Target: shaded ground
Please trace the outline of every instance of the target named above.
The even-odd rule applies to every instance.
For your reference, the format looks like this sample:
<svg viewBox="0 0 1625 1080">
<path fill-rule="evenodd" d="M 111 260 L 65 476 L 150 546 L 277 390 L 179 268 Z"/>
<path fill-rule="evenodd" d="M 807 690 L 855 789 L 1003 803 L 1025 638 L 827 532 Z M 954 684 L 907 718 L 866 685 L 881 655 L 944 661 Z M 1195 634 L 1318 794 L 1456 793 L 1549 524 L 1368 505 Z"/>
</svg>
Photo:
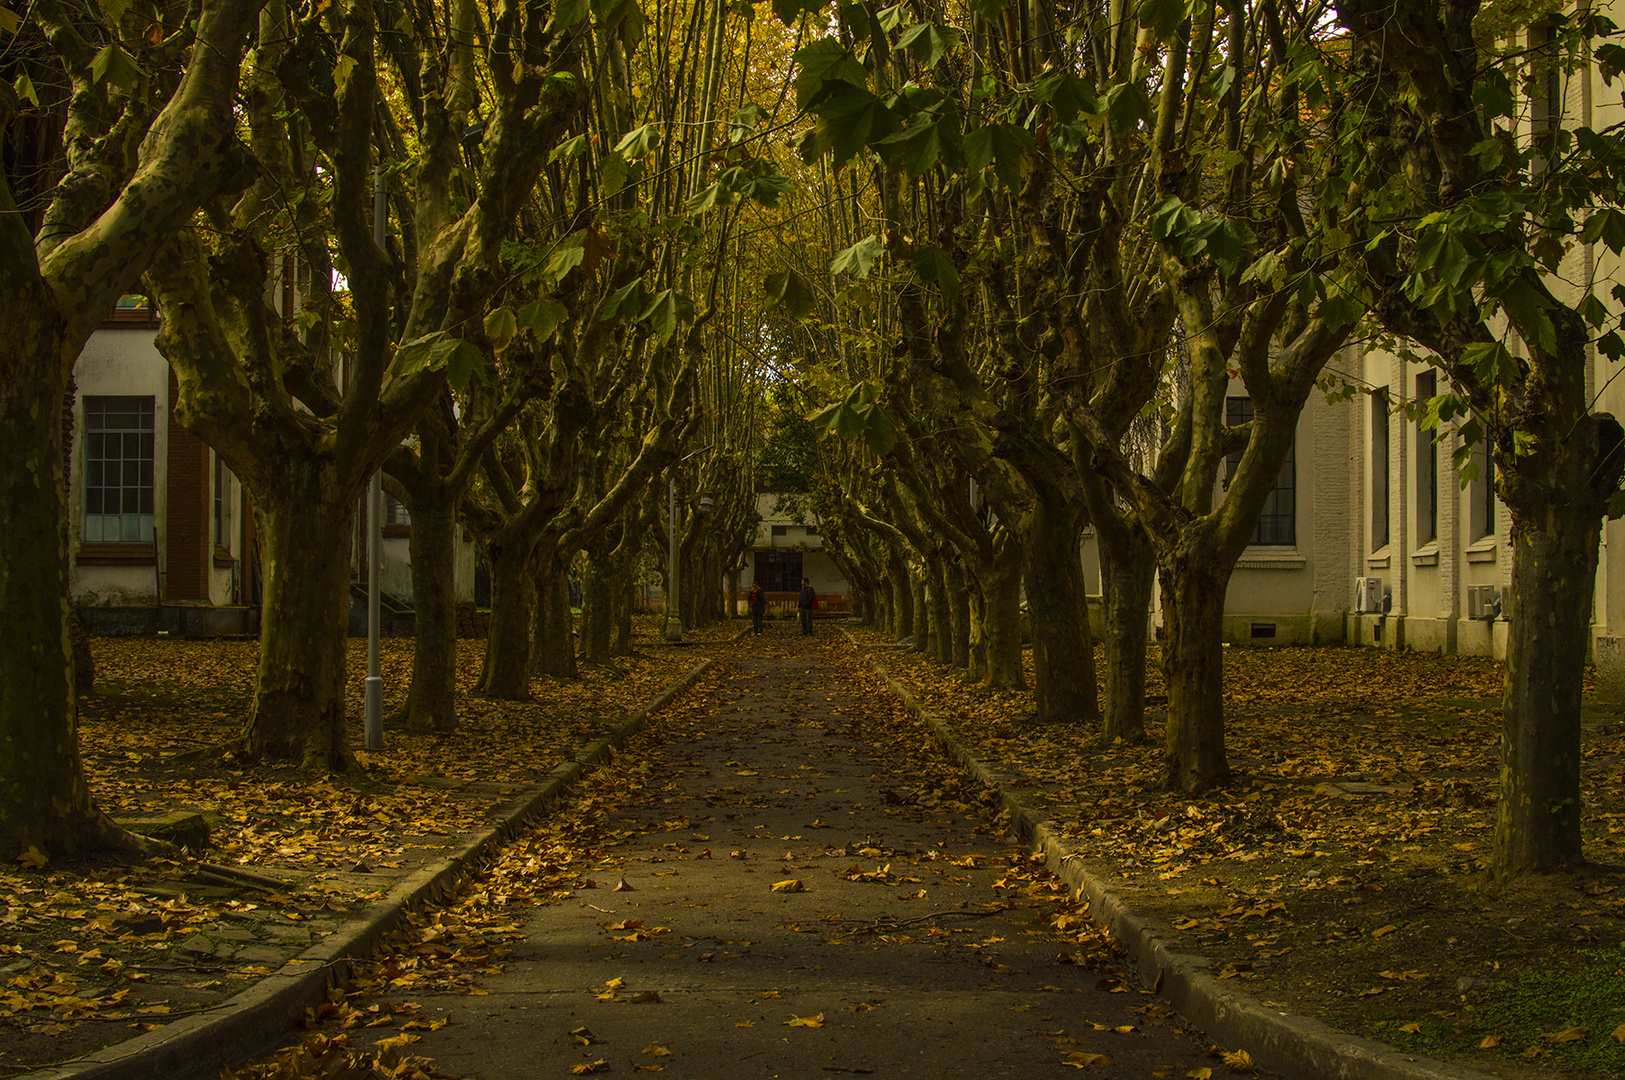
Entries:
<svg viewBox="0 0 1625 1080">
<path fill-rule="evenodd" d="M 640 655 L 574 682 L 533 679 L 534 702 L 517 705 L 459 697 L 463 729 L 450 738 L 390 735 L 381 754 L 358 754 L 366 767 L 347 779 L 309 778 L 291 770 L 244 768 L 184 755 L 230 737 L 244 721 L 257 663 L 257 641 L 200 642 L 97 638 L 98 692 L 82 702 L 81 747 L 98 803 L 115 817 L 153 817 L 176 811 L 200 811 L 211 827 L 210 846 L 189 859 L 155 859 L 134 867 L 92 862 L 0 868 L 0 1074 L 75 1057 L 223 1001 L 276 969 L 383 895 L 399 879 L 439 857 L 463 834 L 694 665 L 693 650 L 647 645 Z M 411 640 L 385 639 L 386 710 L 404 699 L 410 666 Z M 364 642 L 353 642 L 350 662 L 354 746 L 359 746 Z M 464 691 L 478 670 L 483 642 L 461 642 Z M 731 635 L 729 627 L 689 637 Z"/>
<path fill-rule="evenodd" d="M 658 1071 L 677 1077 L 808 1077 L 828 1073 L 910 1078 L 1063 1076 L 1081 1068 L 1122 1076 L 1201 1077 L 1226 1071 L 1224 1054 L 1187 1030 L 1167 1006 L 1127 985 L 1107 942 L 1054 878 L 1005 835 L 992 795 L 955 769 L 844 642 L 826 631 L 810 642 L 777 625 L 766 636 L 706 650 L 721 662 L 677 707 L 661 712 L 623 752 L 473 880 L 459 902 L 403 931 L 356 991 L 329 1008 L 324 1028 L 345 1031 L 353 1047 L 380 1046 L 427 1057 L 444 1073 L 476 1080 Z M 256 1069 L 254 1075 L 303 1076 L 291 1065 Z"/>
<path fill-rule="evenodd" d="M 1504 1076 L 1625 1076 L 1625 874 L 1620 865 L 1625 826 L 1621 711 L 1589 704 L 1585 716 L 1587 869 L 1499 890 L 1486 874 L 1497 786 L 1501 666 L 1491 660 L 1339 648 L 1227 650 L 1228 746 L 1237 781 L 1226 790 L 1196 799 L 1160 791 L 1162 716 L 1153 712 L 1145 746 L 1099 746 L 1099 732 L 1081 726 L 1029 724 L 1031 694 L 988 692 L 868 631 L 855 636 L 979 757 L 1012 777 L 1025 802 L 1043 807 L 1097 875 L 1113 880 L 1136 908 L 1163 921 L 1181 948 L 1213 958 L 1215 971 L 1262 1000 L 1400 1048 L 1445 1057 Z"/>
</svg>

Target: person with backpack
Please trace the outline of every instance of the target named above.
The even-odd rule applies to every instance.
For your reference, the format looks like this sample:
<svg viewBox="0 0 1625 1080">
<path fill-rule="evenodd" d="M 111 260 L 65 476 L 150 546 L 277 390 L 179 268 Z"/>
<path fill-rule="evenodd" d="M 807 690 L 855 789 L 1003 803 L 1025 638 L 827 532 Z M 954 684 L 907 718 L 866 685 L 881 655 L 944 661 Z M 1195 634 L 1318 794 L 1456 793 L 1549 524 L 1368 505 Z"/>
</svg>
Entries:
<svg viewBox="0 0 1625 1080">
<path fill-rule="evenodd" d="M 817 605 L 816 595 L 810 584 L 810 580 L 804 577 L 798 600 L 798 612 L 800 623 L 800 633 L 804 636 L 812 636 L 812 613 Z"/>
<path fill-rule="evenodd" d="M 763 624 L 767 603 L 765 593 L 760 583 L 755 583 L 747 596 L 747 605 L 752 619 L 754 636 L 763 636 Z"/>
</svg>

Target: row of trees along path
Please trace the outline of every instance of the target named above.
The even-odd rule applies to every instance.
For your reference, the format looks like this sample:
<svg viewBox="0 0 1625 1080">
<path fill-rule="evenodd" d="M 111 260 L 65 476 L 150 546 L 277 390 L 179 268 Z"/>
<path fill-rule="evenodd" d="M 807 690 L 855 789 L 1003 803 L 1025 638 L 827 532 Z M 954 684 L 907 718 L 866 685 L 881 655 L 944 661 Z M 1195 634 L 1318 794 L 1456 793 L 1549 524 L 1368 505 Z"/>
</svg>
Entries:
<svg viewBox="0 0 1625 1080">
<path fill-rule="evenodd" d="M 1163 1002 L 1127 987 L 1106 942 L 1060 884 L 1005 835 L 991 794 L 952 765 L 839 635 L 823 630 L 809 643 L 788 626 L 771 625 L 766 636 L 714 648 L 720 666 L 544 821 L 512 844 L 466 892 L 489 902 L 460 909 L 513 923 L 506 961 L 441 994 L 419 982 L 407 993 L 422 1009 L 412 1053 L 428 1057 L 446 1074 L 497 1080 L 591 1070 L 624 1075 L 656 1064 L 670 1077 L 809 1076 L 846 1073 L 896 1077 L 1071 1075 L 1074 1068 L 1117 1064 L 1125 1075 L 1185 1076 L 1219 1064 Z M 396 957 L 380 957 L 370 994 L 351 999 L 350 1008 L 387 1013 L 403 991 L 390 980 L 424 952 L 417 930 Z"/>
</svg>

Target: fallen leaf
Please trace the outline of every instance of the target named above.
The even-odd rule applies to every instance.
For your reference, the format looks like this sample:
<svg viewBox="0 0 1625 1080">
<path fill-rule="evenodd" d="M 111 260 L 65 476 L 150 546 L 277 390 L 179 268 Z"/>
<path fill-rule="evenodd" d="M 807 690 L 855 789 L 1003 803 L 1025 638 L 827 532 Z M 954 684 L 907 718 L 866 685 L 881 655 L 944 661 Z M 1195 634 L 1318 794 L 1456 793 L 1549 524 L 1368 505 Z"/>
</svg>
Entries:
<svg viewBox="0 0 1625 1080">
<path fill-rule="evenodd" d="M 1503 1036 L 1495 1034 L 1485 1035 L 1478 1045 L 1478 1049 L 1490 1049 L 1498 1047 L 1503 1042 Z"/>
<path fill-rule="evenodd" d="M 608 1063 L 603 1058 L 592 1062 L 577 1064 L 571 1068 L 571 1075 L 584 1075 L 599 1072 L 608 1068 Z"/>
<path fill-rule="evenodd" d="M 1373 930 L 1371 935 L 1375 938 L 1379 938 L 1396 931 L 1398 927 L 1392 924 L 1388 924 Z"/>
<path fill-rule="evenodd" d="M 1549 1041 L 1560 1043 L 1583 1041 L 1589 1033 L 1589 1028 L 1584 1026 L 1573 1026 L 1558 1032 L 1546 1034 L 1542 1036 Z"/>
<path fill-rule="evenodd" d="M 672 1056 L 674 1052 L 667 1048 L 656 1044 L 649 1044 L 641 1051 L 644 1055 L 657 1057 Z"/>
<path fill-rule="evenodd" d="M 1082 1069 L 1092 1066 L 1108 1067 L 1115 1064 L 1115 1061 L 1108 1056 L 1103 1054 L 1079 1052 L 1070 1053 L 1061 1064 L 1075 1068 Z"/>
<path fill-rule="evenodd" d="M 636 891 L 634 887 L 628 883 L 623 876 L 612 889 L 611 892 L 632 891 Z"/>
<path fill-rule="evenodd" d="M 1237 1050 L 1224 1054 L 1222 1059 L 1227 1068 L 1234 1072 L 1241 1073 L 1250 1072 L 1255 1068 L 1255 1064 L 1246 1050 Z"/>
<path fill-rule="evenodd" d="M 1622 1023 L 1612 1032 L 1610 1037 L 1620 1044 L 1625 1045 L 1625 1023 Z"/>
<path fill-rule="evenodd" d="M 31 845 L 17 857 L 16 861 L 26 867 L 32 869 L 42 869 L 48 864 L 49 859 L 37 846 Z"/>
<path fill-rule="evenodd" d="M 1414 1022 L 1400 1026 L 1399 1032 L 1410 1034 L 1417 1034 L 1421 1032 L 1421 1024 Z"/>
<path fill-rule="evenodd" d="M 1208 1067 L 1195 1067 L 1188 1070 L 1185 1075 L 1188 1080 L 1211 1080 L 1212 1076 L 1212 1070 Z"/>
<path fill-rule="evenodd" d="M 821 1028 L 824 1024 L 824 1014 L 821 1012 L 810 1017 L 798 1017 L 794 1016 L 786 1022 L 786 1026 L 813 1028 Z"/>
<path fill-rule="evenodd" d="M 771 884 L 771 891 L 785 893 L 797 893 L 806 891 L 804 883 L 799 879 L 788 879 Z"/>
</svg>

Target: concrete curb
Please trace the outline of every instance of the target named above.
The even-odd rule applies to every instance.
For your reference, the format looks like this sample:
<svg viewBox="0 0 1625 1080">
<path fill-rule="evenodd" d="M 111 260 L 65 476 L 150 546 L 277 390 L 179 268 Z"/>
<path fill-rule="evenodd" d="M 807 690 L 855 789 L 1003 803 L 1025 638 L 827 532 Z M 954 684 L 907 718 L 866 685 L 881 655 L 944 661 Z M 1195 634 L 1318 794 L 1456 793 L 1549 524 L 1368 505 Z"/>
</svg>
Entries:
<svg viewBox="0 0 1625 1080">
<path fill-rule="evenodd" d="M 604 762 L 657 712 L 698 681 L 715 663 L 707 658 L 641 708 L 631 713 L 612 733 L 578 751 L 576 759 L 553 768 L 545 782 L 502 807 L 494 823 L 470 835 L 453 854 L 402 879 L 381 900 L 269 976 L 220 1005 L 68 1063 L 23 1074 L 16 1080 L 167 1080 L 215 1073 L 269 1046 L 291 1031 L 309 1008 L 325 1002 L 329 985 L 347 976 L 349 961 L 369 958 L 380 940 L 414 907 L 449 894 L 469 867 L 520 831 L 528 819 L 544 810 L 580 778 Z"/>
<path fill-rule="evenodd" d="M 1346 1034 L 1319 1021 L 1268 1008 L 1249 995 L 1235 991 L 1208 973 L 1210 959 L 1183 951 L 1162 936 L 1166 928 L 1135 913 L 1109 884 L 1083 867 L 1083 858 L 1066 844 L 1055 827 L 1018 800 L 1011 781 L 973 756 L 940 719 L 925 711 L 873 655 L 865 654 L 866 661 L 910 714 L 925 724 L 939 743 L 961 766 L 998 794 L 1000 805 L 1009 811 L 1017 834 L 1045 857 L 1048 867 L 1088 900 L 1091 917 L 1121 942 L 1143 985 L 1151 987 L 1195 1025 L 1226 1048 L 1245 1049 L 1261 1067 L 1290 1076 L 1329 1080 L 1491 1080 L 1490 1075 L 1449 1063 L 1404 1054 L 1387 1045 Z"/>
</svg>

